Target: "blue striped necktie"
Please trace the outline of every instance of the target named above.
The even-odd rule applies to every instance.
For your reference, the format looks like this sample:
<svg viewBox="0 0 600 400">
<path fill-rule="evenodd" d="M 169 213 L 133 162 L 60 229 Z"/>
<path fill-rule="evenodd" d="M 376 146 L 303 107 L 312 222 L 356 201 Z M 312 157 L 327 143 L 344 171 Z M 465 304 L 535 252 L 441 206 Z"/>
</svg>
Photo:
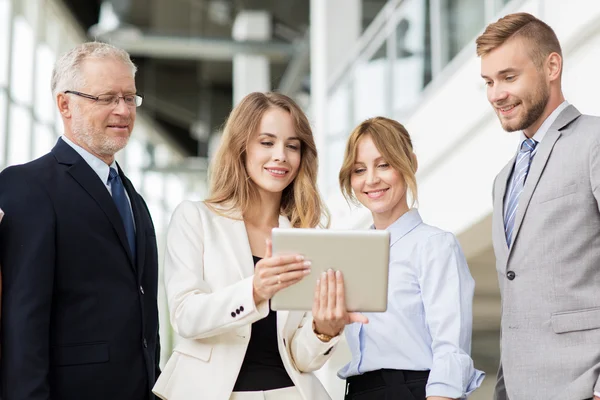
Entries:
<svg viewBox="0 0 600 400">
<path fill-rule="evenodd" d="M 533 158 L 535 154 L 537 142 L 529 138 L 522 142 L 515 164 L 512 177 L 512 185 L 509 186 L 509 192 L 506 198 L 507 205 L 505 209 L 504 222 L 506 240 L 509 247 L 510 247 L 518 205 L 519 198 L 524 188 L 525 181 Z"/>
<path fill-rule="evenodd" d="M 110 169 L 108 182 L 110 183 L 113 200 L 121 216 L 124 226 L 131 253 L 135 260 L 136 251 L 135 238 L 135 231 L 133 217 L 128 199 L 127 200 L 125 189 L 121 179 L 116 169 L 111 167 Z"/>
</svg>

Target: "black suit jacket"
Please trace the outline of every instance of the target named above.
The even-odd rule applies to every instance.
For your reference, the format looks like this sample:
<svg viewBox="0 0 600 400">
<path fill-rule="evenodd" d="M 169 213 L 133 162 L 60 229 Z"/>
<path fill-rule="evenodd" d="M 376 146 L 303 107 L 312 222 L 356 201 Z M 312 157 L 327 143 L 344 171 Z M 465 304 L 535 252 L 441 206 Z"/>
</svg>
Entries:
<svg viewBox="0 0 600 400">
<path fill-rule="evenodd" d="M 146 204 L 119 168 L 119 172 L 131 202 L 135 221 L 137 254 L 131 255 L 121 218 L 109 192 L 91 167 L 67 144 L 61 138 L 50 153 L 30 163 L 7 168 L 0 175 L 0 206 L 6 214 L 0 226 L 0 260 L 3 282 L 2 300 L 0 380 L 3 400 L 33 400 L 44 399 L 67 400 L 146 400 L 152 398 L 151 389 L 157 379 L 159 354 L 157 295 L 157 251 L 154 227 Z"/>
</svg>

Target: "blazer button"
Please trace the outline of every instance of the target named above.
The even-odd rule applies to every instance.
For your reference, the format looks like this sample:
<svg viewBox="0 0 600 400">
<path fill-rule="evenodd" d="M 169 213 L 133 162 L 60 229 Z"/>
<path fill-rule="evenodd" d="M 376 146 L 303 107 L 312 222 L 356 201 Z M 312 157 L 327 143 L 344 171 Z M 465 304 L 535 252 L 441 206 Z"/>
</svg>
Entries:
<svg viewBox="0 0 600 400">
<path fill-rule="evenodd" d="M 240 315 L 238 314 L 240 314 L 240 309 L 236 309 L 236 314 Z"/>
<path fill-rule="evenodd" d="M 508 279 L 512 281 L 513 280 L 515 279 L 516 275 L 513 271 L 508 271 L 506 275 Z"/>
<path fill-rule="evenodd" d="M 242 306 L 240 306 L 239 310 L 242 312 L 244 312 L 244 307 Z"/>
<path fill-rule="evenodd" d="M 140 292 L 143 296 L 145 294 L 144 290 L 142 286 L 140 286 Z"/>
<path fill-rule="evenodd" d="M 236 313 L 235 312 L 231 312 L 231 316 L 234 317 L 236 317 Z"/>
<path fill-rule="evenodd" d="M 148 347 L 147 341 L 145 337 L 143 340 L 143 347 L 146 348 Z"/>
</svg>

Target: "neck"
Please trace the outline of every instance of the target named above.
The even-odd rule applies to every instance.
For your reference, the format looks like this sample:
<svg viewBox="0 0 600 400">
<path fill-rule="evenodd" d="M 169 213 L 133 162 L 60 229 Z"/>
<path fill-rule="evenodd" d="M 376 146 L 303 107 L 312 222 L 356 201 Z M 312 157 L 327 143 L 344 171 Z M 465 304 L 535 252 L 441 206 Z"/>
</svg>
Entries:
<svg viewBox="0 0 600 400">
<path fill-rule="evenodd" d="M 410 210 L 406 203 L 394 209 L 384 213 L 372 213 L 373 217 L 374 225 L 376 229 L 381 230 L 385 229 L 391 225 L 407 212 Z"/>
<path fill-rule="evenodd" d="M 532 138 L 539 129 L 544 122 L 565 100 L 564 96 L 560 90 L 559 90 L 557 94 L 553 96 L 550 96 L 549 100 L 546 105 L 542 114 L 534 124 L 523 130 L 525 137 Z"/>
<path fill-rule="evenodd" d="M 69 131 L 65 131 L 64 135 L 75 144 L 79 146 L 88 152 L 104 162 L 109 166 L 114 162 L 115 156 L 113 155 L 100 154 L 91 149 L 86 143 L 77 139 L 76 135 Z"/>
<path fill-rule="evenodd" d="M 266 193 L 259 189 L 260 197 L 260 201 L 244 214 L 243 218 L 245 222 L 255 226 L 272 228 L 279 226 L 279 222 L 281 199 L 281 193 L 276 194 L 272 193 Z"/>
</svg>

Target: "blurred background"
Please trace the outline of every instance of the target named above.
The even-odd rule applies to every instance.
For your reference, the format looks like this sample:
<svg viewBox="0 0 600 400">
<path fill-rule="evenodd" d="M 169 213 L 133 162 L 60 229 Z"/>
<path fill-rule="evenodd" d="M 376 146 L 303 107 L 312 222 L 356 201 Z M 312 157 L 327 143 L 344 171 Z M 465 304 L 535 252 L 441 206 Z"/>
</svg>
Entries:
<svg viewBox="0 0 600 400">
<path fill-rule="evenodd" d="M 529 11 L 552 25 L 562 43 L 565 62 L 563 81 L 566 98 L 583 113 L 600 115 L 600 82 L 597 78 L 600 65 L 600 3 L 587 0 L 223 0 L 0 0 L 0 168 L 33 160 L 49 151 L 63 131 L 50 90 L 50 77 L 55 58 L 82 41 L 103 40 L 128 50 L 139 69 L 135 84 L 144 97 L 130 144 L 117 158 L 130 178 L 146 199 L 155 222 L 160 252 L 164 246 L 164 236 L 172 211 L 183 199 L 202 199 L 207 194 L 206 175 L 208 162 L 219 141 L 220 130 L 230 109 L 248 92 L 277 90 L 292 96 L 309 115 L 320 152 L 320 187 L 332 214 L 333 228 L 363 228 L 370 225 L 370 216 L 364 209 L 350 208 L 341 197 L 336 181 L 346 139 L 355 124 L 376 114 L 392 117 L 406 125 L 413 138 L 420 167 L 418 174 L 420 210 L 425 221 L 455 233 L 459 237 L 476 283 L 472 356 L 476 366 L 488 374 L 483 386 L 469 398 L 490 400 L 499 356 L 498 350 L 500 305 L 490 232 L 492 179 L 515 151 L 518 135 L 504 133 L 487 101 L 473 42 L 485 25 L 510 12 Z M 334 374 L 350 357 L 343 345 L 319 375 L 335 400 L 343 397 L 343 383 Z M 168 359 L 175 339 L 170 329 L 162 282 L 160 299 L 163 364 Z"/>
</svg>

